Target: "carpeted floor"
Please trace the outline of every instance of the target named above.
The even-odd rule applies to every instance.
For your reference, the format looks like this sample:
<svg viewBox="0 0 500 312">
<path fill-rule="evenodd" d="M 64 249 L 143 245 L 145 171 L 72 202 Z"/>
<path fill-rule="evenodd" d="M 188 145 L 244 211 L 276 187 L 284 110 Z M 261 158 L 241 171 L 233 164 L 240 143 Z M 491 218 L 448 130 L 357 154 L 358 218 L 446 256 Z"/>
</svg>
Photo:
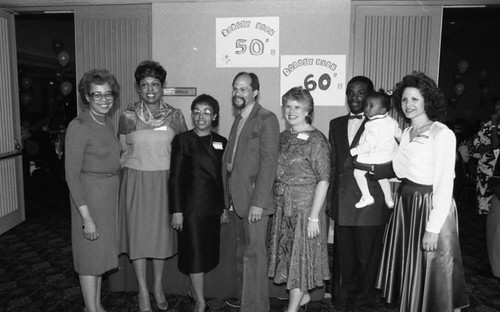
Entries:
<svg viewBox="0 0 500 312">
<path fill-rule="evenodd" d="M 66 190 L 64 186 L 55 187 L 60 191 L 54 191 L 54 187 L 42 182 L 30 181 L 26 188 L 27 199 L 26 206 L 27 217 L 25 222 L 0 236 L 0 311 L 82 311 L 83 303 L 77 276 L 72 267 L 72 256 L 70 242 L 70 231 L 69 208 Z M 460 231 L 463 257 L 470 304 L 464 311 L 500 311 L 500 280 L 491 276 L 486 251 L 484 232 L 485 226 L 485 219 L 475 214 L 474 197 L 469 197 L 460 209 Z M 137 293 L 127 292 L 115 293 L 108 291 L 104 278 L 103 291 L 103 304 L 110 311 L 139 311 L 134 297 Z M 193 305 L 183 296 L 167 295 L 171 311 L 192 311 Z M 339 311 L 329 298 L 310 304 L 308 311 Z M 207 302 L 213 311 L 238 311 L 225 305 L 223 299 L 212 298 Z M 271 298 L 272 312 L 283 310 L 288 301 Z M 395 307 L 379 302 L 379 312 L 396 312 Z"/>
</svg>

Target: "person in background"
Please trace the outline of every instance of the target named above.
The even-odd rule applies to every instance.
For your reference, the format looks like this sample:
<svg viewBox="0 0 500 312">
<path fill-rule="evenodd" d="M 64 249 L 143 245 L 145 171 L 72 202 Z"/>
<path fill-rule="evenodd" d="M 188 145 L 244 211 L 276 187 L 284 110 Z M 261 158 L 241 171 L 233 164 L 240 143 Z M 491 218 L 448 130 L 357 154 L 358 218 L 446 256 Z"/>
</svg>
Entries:
<svg viewBox="0 0 500 312">
<path fill-rule="evenodd" d="M 269 216 L 273 214 L 275 209 L 272 188 L 277 169 L 279 142 L 279 125 L 276 115 L 261 106 L 257 101 L 260 88 L 259 78 L 253 73 L 241 72 L 235 76 L 232 86 L 232 103 L 234 108 L 238 113 L 231 129 L 228 146 L 224 153 L 222 166 L 224 183 L 225 202 L 226 208 L 233 209 L 237 215 L 234 219 L 236 229 L 237 245 L 236 253 L 238 276 L 238 297 L 234 300 L 227 298 L 226 303 L 233 307 L 239 307 L 241 312 L 269 311 L 270 307 L 267 271 L 268 267 L 266 244 L 266 238 Z"/>
<path fill-rule="evenodd" d="M 349 81 L 346 90 L 346 98 L 350 113 L 332 120 L 329 129 L 329 139 L 331 147 L 331 173 L 329 192 L 327 197 L 330 217 L 335 221 L 335 237 L 336 253 L 340 263 L 341 292 L 338 304 L 347 311 L 372 311 L 376 303 L 376 291 L 374 287 L 382 248 L 382 239 L 389 212 L 386 208 L 383 193 L 378 182 L 374 180 L 368 180 L 368 185 L 371 195 L 375 199 L 373 204 L 361 209 L 355 208 L 355 204 L 360 200 L 361 193 L 354 177 L 353 159 L 350 153 L 350 149 L 356 146 L 365 127 L 367 120 L 363 115 L 364 108 L 368 94 L 374 91 L 373 84 L 369 78 L 362 76 L 356 76 Z M 334 282 L 338 277 L 334 276 Z"/>
<path fill-rule="evenodd" d="M 382 89 L 381 91 L 372 93 L 367 97 L 364 112 L 365 117 L 368 118 L 364 131 L 357 146 L 351 149 L 350 153 L 353 157 L 357 156 L 354 162 L 354 176 L 358 186 L 362 194 L 360 201 L 354 205 L 357 208 L 362 208 L 374 203 L 374 198 L 371 196 L 366 178 L 367 171 L 363 167 L 371 167 L 372 164 L 384 164 L 392 161 L 393 154 L 397 148 L 402 133 L 397 121 L 388 115 L 391 105 L 391 98 Z M 389 209 L 394 207 L 393 197 L 390 183 L 388 179 L 378 180 L 384 195 L 386 205 Z"/>
<path fill-rule="evenodd" d="M 162 100 L 164 85 L 167 73 L 159 63 L 151 61 L 142 61 L 135 70 L 135 79 L 140 101 L 131 105 L 121 114 L 118 133 L 123 152 L 121 158 L 121 174 L 119 208 L 120 236 L 120 251 L 127 254 L 132 262 L 139 286 L 138 302 L 140 311 L 151 311 L 149 291 L 146 281 L 146 260 L 151 257 L 153 264 L 153 293 L 157 308 L 164 311 L 168 309 L 162 285 L 162 277 L 166 258 L 173 256 L 177 251 L 175 232 L 171 226 L 171 219 L 168 208 L 168 180 L 170 165 L 171 142 L 176 134 L 186 131 L 187 129 L 181 110 L 174 108 Z"/>
<path fill-rule="evenodd" d="M 71 232 L 74 269 L 78 274 L 85 305 L 85 312 L 105 312 L 101 302 L 101 294 L 102 274 L 118 266 L 118 240 L 117 236 L 118 224 L 117 218 L 120 158 L 121 147 L 115 135 L 111 120 L 107 115 L 112 108 L 119 95 L 120 87 L 115 77 L 105 69 L 94 69 L 85 73 L 79 83 L 78 88 L 81 98 L 87 109 L 69 123 L 65 140 L 66 149 L 65 164 L 66 178 L 70 192 L 71 202 Z"/>
<path fill-rule="evenodd" d="M 324 280 L 330 280 L 330 275 L 326 242 L 326 221 L 325 206 L 330 176 L 330 160 L 328 140 L 322 133 L 312 126 L 312 121 L 314 106 L 314 101 L 309 91 L 300 87 L 294 87 L 282 96 L 283 111 L 285 119 L 290 128 L 280 134 L 280 148 L 278 162 L 278 168 L 274 185 L 274 191 L 276 206 L 276 212 L 273 218 L 269 248 L 269 268 L 268 275 L 278 284 L 285 283 L 290 295 L 287 312 L 294 312 L 307 307 L 307 303 L 311 300 L 309 290 L 324 286 Z"/>
<path fill-rule="evenodd" d="M 500 144 L 498 137 L 497 131 L 493 131 L 494 127 L 498 128 L 498 121 L 500 113 L 500 98 L 493 98 L 491 107 L 492 111 L 491 120 L 483 123 L 473 140 L 473 158 L 477 159 L 477 188 L 476 188 L 478 203 L 478 213 L 487 215 L 490 207 L 492 195 L 492 188 L 489 187 L 489 180 L 493 175 L 493 171 L 496 165 L 498 159 Z"/>
<path fill-rule="evenodd" d="M 192 294 L 196 302 L 194 312 L 210 311 L 205 301 L 203 288 L 204 284 L 204 275 L 216 267 L 219 261 L 220 225 L 229 222 L 229 212 L 225 209 L 222 174 L 222 156 L 227 143 L 225 138 L 211 130 L 219 124 L 219 102 L 209 95 L 203 94 L 193 100 L 191 107 L 191 115 L 194 129 L 175 136 L 172 143 L 171 168 L 169 180 L 169 208 L 172 215 L 172 227 L 178 231 L 178 267 L 181 272 L 189 275 L 191 283 L 191 290 L 188 294 Z"/>
<path fill-rule="evenodd" d="M 399 303 L 399 311 L 416 312 L 451 312 L 468 305 L 467 295 L 458 235 L 458 223 L 456 206 L 452 197 L 456 148 L 456 141 L 454 133 L 442 123 L 438 121 L 447 112 L 443 94 L 432 79 L 420 72 L 413 72 L 397 84 L 393 95 L 396 105 L 411 122 L 411 126 L 404 131 L 400 145 L 393 159 L 393 167 L 397 177 L 403 181 L 398 189 L 394 210 L 385 232 L 383 253 L 377 280 L 376 287 L 382 290 L 385 300 L 390 303 Z"/>
</svg>

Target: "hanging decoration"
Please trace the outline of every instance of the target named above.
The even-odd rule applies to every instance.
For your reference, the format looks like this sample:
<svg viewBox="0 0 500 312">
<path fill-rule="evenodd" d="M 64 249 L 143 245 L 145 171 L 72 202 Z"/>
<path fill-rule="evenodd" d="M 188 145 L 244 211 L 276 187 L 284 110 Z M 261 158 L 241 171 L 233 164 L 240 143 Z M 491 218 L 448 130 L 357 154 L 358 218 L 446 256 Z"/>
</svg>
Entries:
<svg viewBox="0 0 500 312">
<path fill-rule="evenodd" d="M 68 81 L 63 81 L 61 84 L 60 90 L 63 95 L 66 96 L 70 94 L 73 88 L 72 84 Z"/>
<path fill-rule="evenodd" d="M 57 56 L 58 61 L 61 66 L 64 67 L 67 65 L 70 59 L 69 53 L 65 51 L 61 51 Z"/>
</svg>

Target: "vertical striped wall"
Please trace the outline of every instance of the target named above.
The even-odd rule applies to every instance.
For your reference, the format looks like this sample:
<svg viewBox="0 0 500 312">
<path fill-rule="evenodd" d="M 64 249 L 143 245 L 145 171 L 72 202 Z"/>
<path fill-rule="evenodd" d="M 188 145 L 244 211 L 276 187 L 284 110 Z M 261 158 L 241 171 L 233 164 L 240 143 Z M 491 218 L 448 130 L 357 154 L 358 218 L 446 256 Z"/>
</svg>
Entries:
<svg viewBox="0 0 500 312">
<path fill-rule="evenodd" d="M 432 36 L 431 29 L 432 16 L 367 16 L 365 21 L 364 64 L 364 68 L 363 72 L 375 82 L 377 87 L 382 87 L 387 90 L 392 89 L 395 83 L 400 80 L 404 74 L 410 73 L 414 70 L 419 70 L 427 73 L 429 68 L 430 38 Z"/>
<path fill-rule="evenodd" d="M 0 52 L 0 155 L 14 151 L 14 139 L 13 122 L 12 91 L 11 64 L 10 53 L 4 53 Z M 4 18 L 0 18 L 0 51 L 6 51 L 10 52 L 8 21 Z"/>
<path fill-rule="evenodd" d="M 9 27 L 13 27 L 13 19 L 4 12 L 0 12 L 0 53 L 0 155 L 8 154 L 15 151 L 15 139 L 14 134 L 15 120 L 17 120 L 13 114 L 18 112 L 14 108 L 17 104 L 13 96 L 13 84 L 17 84 L 17 75 L 12 72 L 13 64 L 17 60 L 11 55 L 14 50 L 12 47 L 13 42 L 11 37 L 14 33 Z M 22 186 L 22 175 L 21 168 L 17 165 L 20 160 L 20 156 L 0 160 L 0 218 L 1 218 L 15 211 L 19 212 L 23 210 L 19 205 L 23 203 L 21 196 L 22 192 L 18 187 Z M 0 233 L 2 233 L 13 225 L 5 226 L 3 222 L 0 222 Z"/>
<path fill-rule="evenodd" d="M 355 23 L 354 30 L 353 57 L 352 61 L 353 67 L 353 75 L 364 75 L 373 80 L 376 89 L 382 88 L 387 91 L 392 90 L 397 82 L 415 70 L 424 72 L 437 81 L 439 65 L 442 11 L 441 6 L 408 5 L 385 7 L 387 6 L 359 5 L 354 4 Z M 400 123 L 405 128 L 404 121 L 393 109 L 392 114 Z"/>
<path fill-rule="evenodd" d="M 18 209 L 18 194 L 17 183 L 15 183 L 17 177 L 16 166 L 16 158 L 8 158 L 0 161 L 0 217 L 6 216 L 8 214 Z"/>
<path fill-rule="evenodd" d="M 98 6 L 75 10 L 77 75 L 79 80 L 85 71 L 95 68 L 105 68 L 115 75 L 121 87 L 120 97 L 111 113 L 115 129 L 117 129 L 120 113 L 126 108 L 128 104 L 137 101 L 133 75 L 136 67 L 140 61 L 150 58 L 151 53 L 150 6 Z"/>
</svg>

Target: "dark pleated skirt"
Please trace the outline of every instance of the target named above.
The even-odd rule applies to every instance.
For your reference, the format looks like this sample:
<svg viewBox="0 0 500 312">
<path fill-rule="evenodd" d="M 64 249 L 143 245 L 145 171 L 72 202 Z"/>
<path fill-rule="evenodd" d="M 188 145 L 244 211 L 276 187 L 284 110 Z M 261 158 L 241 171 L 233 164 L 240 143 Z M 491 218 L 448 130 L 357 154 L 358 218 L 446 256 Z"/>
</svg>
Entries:
<svg viewBox="0 0 500 312">
<path fill-rule="evenodd" d="M 181 272 L 185 274 L 194 273 L 206 273 L 213 269 L 218 265 L 219 261 L 220 227 L 220 215 L 205 216 L 197 217 L 186 216 L 183 221 L 183 230 L 178 233 L 178 267 Z"/>
<path fill-rule="evenodd" d="M 444 224 L 439 234 L 437 251 L 431 252 L 425 252 L 422 248 L 422 239 L 425 232 L 427 221 L 432 208 L 432 186 L 421 185 L 405 180 L 399 187 L 394 210 L 386 229 L 384 236 L 384 247 L 376 287 L 382 290 L 386 301 L 390 303 L 400 302 L 400 311 L 411 312 L 451 312 L 455 309 L 467 306 L 468 302 L 458 235 L 458 223 L 456 207 L 454 200 Z"/>
</svg>

